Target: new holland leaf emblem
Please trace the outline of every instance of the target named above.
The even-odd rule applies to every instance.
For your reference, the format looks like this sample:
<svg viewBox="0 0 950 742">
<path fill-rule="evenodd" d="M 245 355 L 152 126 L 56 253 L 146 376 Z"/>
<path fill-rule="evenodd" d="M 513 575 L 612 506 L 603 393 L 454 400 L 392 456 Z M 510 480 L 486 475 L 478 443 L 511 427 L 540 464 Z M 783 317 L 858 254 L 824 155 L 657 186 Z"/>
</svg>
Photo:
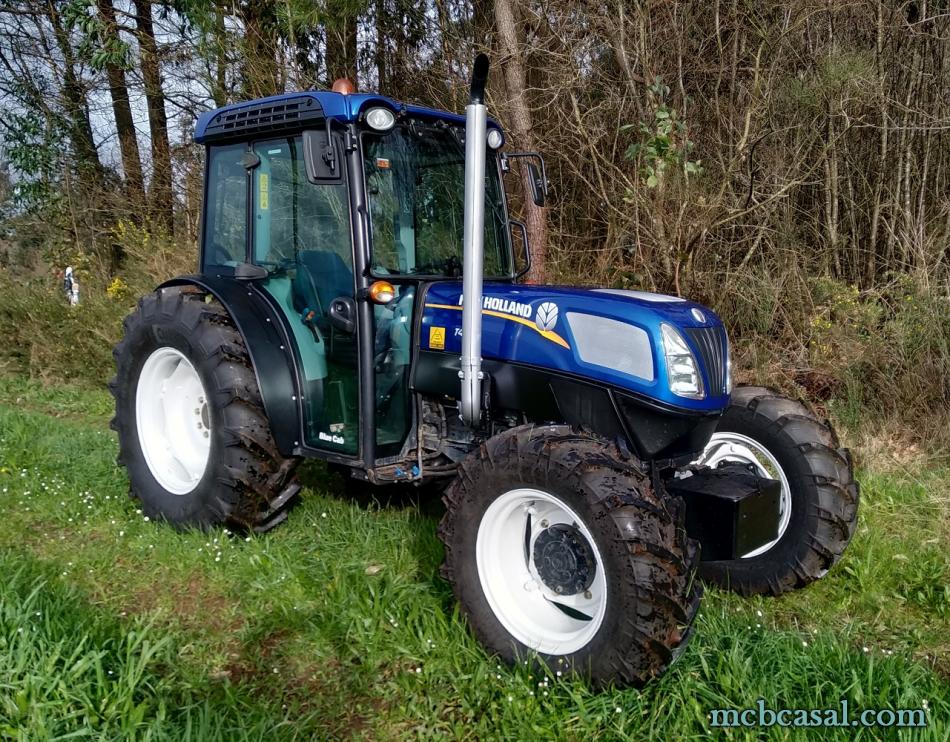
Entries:
<svg viewBox="0 0 950 742">
<path fill-rule="evenodd" d="M 535 319 L 536 326 L 541 331 L 548 331 L 553 330 L 557 322 L 558 314 L 558 310 L 557 305 L 552 302 L 544 302 L 538 308 Z"/>
</svg>

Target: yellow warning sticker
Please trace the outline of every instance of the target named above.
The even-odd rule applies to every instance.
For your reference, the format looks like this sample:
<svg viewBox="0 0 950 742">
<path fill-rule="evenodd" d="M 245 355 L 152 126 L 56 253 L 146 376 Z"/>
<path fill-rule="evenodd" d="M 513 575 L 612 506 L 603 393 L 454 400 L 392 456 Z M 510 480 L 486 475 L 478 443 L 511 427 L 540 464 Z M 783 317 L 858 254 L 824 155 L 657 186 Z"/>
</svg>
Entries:
<svg viewBox="0 0 950 742">
<path fill-rule="evenodd" d="M 445 346 L 445 328 L 441 327 L 431 326 L 429 332 L 429 348 L 434 349 L 443 350 Z"/>
<path fill-rule="evenodd" d="M 267 173 L 261 173 L 259 176 L 259 208 L 266 211 L 269 207 L 269 179 Z"/>
</svg>

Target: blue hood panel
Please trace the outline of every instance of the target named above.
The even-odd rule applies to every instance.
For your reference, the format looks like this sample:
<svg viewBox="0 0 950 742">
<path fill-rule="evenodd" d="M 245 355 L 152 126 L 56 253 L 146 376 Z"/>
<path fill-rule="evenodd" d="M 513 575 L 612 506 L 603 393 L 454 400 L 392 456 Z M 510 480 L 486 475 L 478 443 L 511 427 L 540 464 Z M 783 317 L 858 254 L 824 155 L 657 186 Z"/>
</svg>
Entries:
<svg viewBox="0 0 950 742">
<path fill-rule="evenodd" d="M 710 309 L 679 298 L 634 291 L 493 283 L 484 283 L 482 323 L 482 357 L 552 369 L 630 391 L 669 406 L 697 412 L 719 412 L 729 404 L 723 383 L 728 346 L 722 322 Z M 461 282 L 441 282 L 430 285 L 425 298 L 419 341 L 422 349 L 461 354 L 462 290 Z M 650 364 L 643 356 L 650 353 L 652 360 L 652 380 L 587 361 L 582 358 L 579 348 L 586 339 L 573 336 L 571 323 L 577 328 L 583 325 L 573 314 L 604 318 L 640 328 L 628 330 L 620 325 L 609 325 L 621 331 L 617 341 L 625 343 L 640 356 L 629 364 L 650 369 Z M 679 328 L 699 362 L 707 395 L 698 401 L 673 394 L 669 389 L 660 328 L 661 322 Z"/>
</svg>

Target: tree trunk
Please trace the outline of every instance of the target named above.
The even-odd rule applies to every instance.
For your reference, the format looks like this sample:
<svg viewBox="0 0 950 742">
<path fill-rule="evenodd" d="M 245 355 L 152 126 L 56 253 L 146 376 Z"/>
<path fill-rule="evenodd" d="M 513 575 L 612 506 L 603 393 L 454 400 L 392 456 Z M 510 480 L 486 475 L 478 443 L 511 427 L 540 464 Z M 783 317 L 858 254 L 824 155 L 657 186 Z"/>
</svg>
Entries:
<svg viewBox="0 0 950 742">
<path fill-rule="evenodd" d="M 125 73 L 122 67 L 110 60 L 105 66 L 119 142 L 127 196 L 131 202 L 130 214 L 134 216 L 145 201 L 142 168 L 135 127 L 131 109 Z M 97 4 L 104 26 L 104 44 L 118 41 L 118 32 L 115 13 L 111 0 L 97 0 Z M 132 216 L 133 221 L 139 221 L 136 217 Z"/>
<path fill-rule="evenodd" d="M 152 175 L 149 194 L 151 217 L 169 235 L 173 233 L 173 211 L 172 176 L 164 93 L 162 85 L 160 66 L 153 26 L 151 0 L 135 0 L 137 35 L 140 48 L 141 67 L 148 110 L 152 161 Z"/>
<path fill-rule="evenodd" d="M 76 60 L 68 35 L 55 4 L 50 2 L 47 7 L 47 14 L 60 52 L 63 56 L 63 74 L 62 93 L 68 120 L 68 129 L 77 171 L 84 185 L 101 185 L 104 170 L 93 138 L 86 92 L 75 71 Z"/>
<path fill-rule="evenodd" d="M 531 113 L 527 101 L 527 84 L 523 58 L 513 4 L 516 0 L 495 0 L 495 17 L 503 58 L 504 71 L 510 109 L 513 138 L 518 146 L 526 150 L 534 150 L 535 144 L 532 129 Z M 530 180 L 526 168 L 524 168 L 525 206 L 526 220 L 531 248 L 532 267 L 527 277 L 529 282 L 538 283 L 544 281 L 546 270 L 547 234 L 547 221 L 544 209 L 535 205 L 531 198 Z"/>
</svg>

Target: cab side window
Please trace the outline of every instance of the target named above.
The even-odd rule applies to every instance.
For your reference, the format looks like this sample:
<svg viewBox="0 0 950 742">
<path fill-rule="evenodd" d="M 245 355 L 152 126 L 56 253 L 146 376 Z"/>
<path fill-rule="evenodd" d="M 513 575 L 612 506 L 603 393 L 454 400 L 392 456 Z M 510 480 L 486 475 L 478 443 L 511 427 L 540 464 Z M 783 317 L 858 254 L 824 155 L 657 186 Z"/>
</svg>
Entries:
<svg viewBox="0 0 950 742">
<path fill-rule="evenodd" d="M 247 204 L 248 176 L 242 160 L 246 150 L 246 145 L 211 146 L 208 153 L 207 184 L 203 240 L 204 248 L 204 266 L 231 266 L 245 262 L 247 242 Z"/>
<path fill-rule="evenodd" d="M 256 142 L 253 146 L 254 153 L 260 158 L 260 163 L 253 171 L 254 262 L 265 265 L 275 265 L 296 260 L 312 251 L 335 253 L 344 263 L 351 264 L 350 220 L 348 194 L 345 184 L 313 185 L 308 181 L 300 136 Z"/>
</svg>

